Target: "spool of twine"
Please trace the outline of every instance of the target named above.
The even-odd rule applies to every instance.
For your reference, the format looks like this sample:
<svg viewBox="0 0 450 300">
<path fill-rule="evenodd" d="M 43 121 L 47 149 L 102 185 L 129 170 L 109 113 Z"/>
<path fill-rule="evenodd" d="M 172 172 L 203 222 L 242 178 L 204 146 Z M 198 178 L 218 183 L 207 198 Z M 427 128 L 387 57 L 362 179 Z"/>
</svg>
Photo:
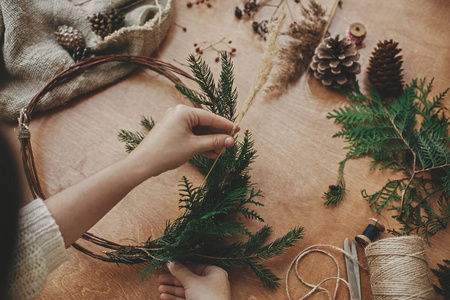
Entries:
<svg viewBox="0 0 450 300">
<path fill-rule="evenodd" d="M 342 253 L 360 265 L 361 269 L 370 273 L 370 282 L 374 300 L 435 299 L 435 294 L 428 273 L 428 264 L 425 252 L 422 238 L 415 236 L 403 236 L 383 239 L 369 244 L 365 249 L 365 253 L 368 263 L 368 270 L 342 249 L 332 245 L 320 244 L 311 246 L 300 252 L 292 262 L 287 271 L 285 282 L 286 282 L 286 290 L 288 299 L 293 299 L 290 294 L 289 283 L 289 273 L 293 268 L 299 282 L 312 289 L 306 294 L 299 299 L 306 299 L 318 292 L 325 292 L 329 300 L 333 300 L 338 299 L 337 294 L 340 283 L 344 283 L 350 291 L 351 298 L 354 299 L 354 294 L 348 281 L 341 277 L 341 271 L 336 258 L 330 253 L 326 251 L 313 248 L 324 247 Z M 305 281 L 298 272 L 300 260 L 313 252 L 326 255 L 332 258 L 337 268 L 337 272 L 336 276 L 326 278 L 317 284 L 312 284 Z M 323 288 L 323 284 L 329 280 L 337 282 L 333 293 Z M 362 295 L 369 293 L 362 289 Z"/>
<path fill-rule="evenodd" d="M 378 300 L 409 299 L 435 299 L 435 295 L 428 274 L 428 264 L 423 242 L 422 238 L 415 236 L 405 236 L 401 237 L 386 238 L 370 244 L 366 247 L 365 252 L 368 262 L 373 299 Z"/>
</svg>

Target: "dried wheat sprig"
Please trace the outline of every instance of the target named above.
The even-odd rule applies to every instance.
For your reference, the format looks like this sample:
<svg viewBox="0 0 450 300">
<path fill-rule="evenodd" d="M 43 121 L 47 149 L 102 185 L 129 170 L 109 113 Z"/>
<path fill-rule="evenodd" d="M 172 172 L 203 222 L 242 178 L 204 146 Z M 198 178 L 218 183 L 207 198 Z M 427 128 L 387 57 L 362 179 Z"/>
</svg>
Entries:
<svg viewBox="0 0 450 300">
<path fill-rule="evenodd" d="M 277 55 L 278 51 L 276 42 L 281 30 L 283 24 L 285 19 L 285 13 L 282 13 L 274 25 L 272 21 L 269 26 L 269 33 L 263 54 L 260 67 L 251 87 L 249 94 L 239 115 L 235 122 L 231 135 L 233 135 L 236 129 L 239 125 L 242 119 L 246 113 L 253 103 L 257 93 L 258 93 L 267 81 L 270 73 L 273 67 L 274 59 Z"/>
<path fill-rule="evenodd" d="M 265 47 L 263 53 L 260 67 L 251 87 L 249 94 L 245 102 L 243 107 L 238 116 L 231 131 L 230 135 L 234 134 L 236 129 L 239 125 L 244 116 L 253 103 L 257 93 L 258 93 L 267 81 L 268 78 L 273 66 L 274 59 L 277 55 L 277 51 L 276 42 L 281 30 L 283 24 L 285 19 L 285 15 L 283 12 L 278 19 L 275 24 L 272 21 L 269 26 L 269 33 Z M 206 182 L 206 181 L 221 155 L 224 153 L 225 149 L 221 151 L 203 180 L 202 187 Z"/>
</svg>

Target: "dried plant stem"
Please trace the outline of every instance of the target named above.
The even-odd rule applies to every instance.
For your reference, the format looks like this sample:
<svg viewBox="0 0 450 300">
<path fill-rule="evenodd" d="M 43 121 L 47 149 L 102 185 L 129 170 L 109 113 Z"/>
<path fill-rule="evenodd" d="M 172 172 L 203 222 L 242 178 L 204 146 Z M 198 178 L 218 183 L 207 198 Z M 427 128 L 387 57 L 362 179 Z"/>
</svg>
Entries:
<svg viewBox="0 0 450 300">
<path fill-rule="evenodd" d="M 272 69 L 274 59 L 277 55 L 277 51 L 276 42 L 281 30 L 283 24 L 285 19 L 285 15 L 283 12 L 274 25 L 272 22 L 269 27 L 269 33 L 263 54 L 260 67 L 251 87 L 249 94 L 245 102 L 243 107 L 238 116 L 230 133 L 230 135 L 234 135 L 236 129 L 239 125 L 246 113 L 253 103 L 257 93 L 258 93 L 267 81 L 270 73 Z M 206 181 L 221 155 L 224 153 L 225 149 L 222 149 L 218 156 L 205 177 L 203 181 L 202 186 L 206 183 Z"/>
<path fill-rule="evenodd" d="M 257 93 L 258 93 L 267 81 L 268 78 L 273 66 L 274 59 L 277 55 L 277 51 L 276 42 L 281 30 L 283 24 L 285 19 L 285 15 L 283 12 L 274 25 L 272 22 L 269 28 L 269 33 L 262 57 L 261 64 L 256 77 L 251 87 L 249 94 L 239 115 L 235 122 L 232 132 L 229 134 L 233 135 L 236 129 L 239 125 L 246 113 L 253 103 Z"/>
<path fill-rule="evenodd" d="M 339 0 L 335 0 L 334 4 L 330 13 L 330 15 L 324 27 L 324 29 L 320 40 L 322 41 L 327 33 L 335 14 L 339 3 Z"/>
<path fill-rule="evenodd" d="M 412 169 L 413 167 L 412 173 L 406 185 L 402 190 L 401 199 L 401 208 L 399 218 L 403 218 L 402 217 L 405 212 L 405 208 L 404 207 L 406 192 L 416 175 L 420 173 L 425 172 L 436 169 L 444 168 L 449 166 L 450 164 L 448 163 L 441 165 L 419 170 L 416 169 L 417 155 L 413 149 L 411 148 L 409 144 L 405 139 L 395 124 L 394 120 L 391 119 L 393 118 L 389 118 L 390 121 L 394 128 L 394 129 L 413 156 L 413 162 Z"/>
</svg>

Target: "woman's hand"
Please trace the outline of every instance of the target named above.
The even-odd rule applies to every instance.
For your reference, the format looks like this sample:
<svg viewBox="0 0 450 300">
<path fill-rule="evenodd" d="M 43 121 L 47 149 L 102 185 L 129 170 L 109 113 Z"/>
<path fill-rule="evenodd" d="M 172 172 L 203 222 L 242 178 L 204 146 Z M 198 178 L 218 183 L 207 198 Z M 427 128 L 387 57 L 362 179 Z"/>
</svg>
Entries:
<svg viewBox="0 0 450 300">
<path fill-rule="evenodd" d="M 158 289 L 161 300 L 179 300 L 183 299 L 190 300 L 208 300 L 212 299 L 219 300 L 231 300 L 231 291 L 227 272 L 220 267 L 208 265 L 192 265 L 189 268 L 177 262 L 169 262 L 167 266 L 171 274 L 160 275 L 158 279 L 159 286 Z"/>
<path fill-rule="evenodd" d="M 140 162 L 140 166 L 149 170 L 145 177 L 155 176 L 165 171 L 177 168 L 194 155 L 199 153 L 209 158 L 215 159 L 223 149 L 234 145 L 234 138 L 229 135 L 233 127 L 233 122 L 207 111 L 196 108 L 191 108 L 183 105 L 179 105 L 168 110 L 162 120 L 160 120 L 135 150 L 129 156 Z"/>
<path fill-rule="evenodd" d="M 169 109 L 164 118 L 156 125 L 142 142 L 130 155 L 76 184 L 47 199 L 46 204 L 59 227 L 67 248 L 97 222 L 128 193 L 142 182 L 165 171 L 178 167 L 195 154 L 200 153 L 214 159 L 222 149 L 234 145 L 234 139 L 228 134 L 233 128 L 233 122 L 206 111 L 179 105 L 175 108 Z"/>
</svg>

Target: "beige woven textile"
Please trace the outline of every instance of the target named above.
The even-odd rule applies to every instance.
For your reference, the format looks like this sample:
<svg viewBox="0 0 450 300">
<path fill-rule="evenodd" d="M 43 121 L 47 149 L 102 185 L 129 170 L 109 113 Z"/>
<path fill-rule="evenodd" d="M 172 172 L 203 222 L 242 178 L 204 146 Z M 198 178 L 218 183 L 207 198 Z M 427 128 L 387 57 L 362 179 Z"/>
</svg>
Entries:
<svg viewBox="0 0 450 300">
<path fill-rule="evenodd" d="M 117 7 L 129 2 L 129 0 L 31 0 L 0 0 L 0 7 L 0 120 L 11 120 L 17 118 L 20 110 L 27 105 L 36 93 L 54 76 L 74 63 L 70 53 L 57 43 L 54 33 L 59 25 L 72 26 L 81 31 L 86 40 L 86 44 L 98 55 L 105 54 L 119 54 L 150 55 L 156 50 L 168 31 L 172 20 L 172 0 L 145 0 L 123 12 L 125 16 L 125 27 L 102 39 L 91 31 L 87 17 L 99 12 L 106 12 L 111 8 Z M 86 71 L 81 75 L 55 88 L 40 101 L 36 110 L 42 111 L 62 105 L 74 97 L 113 83 L 133 70 L 134 66 L 126 65 L 122 63 L 109 63 Z"/>
</svg>

